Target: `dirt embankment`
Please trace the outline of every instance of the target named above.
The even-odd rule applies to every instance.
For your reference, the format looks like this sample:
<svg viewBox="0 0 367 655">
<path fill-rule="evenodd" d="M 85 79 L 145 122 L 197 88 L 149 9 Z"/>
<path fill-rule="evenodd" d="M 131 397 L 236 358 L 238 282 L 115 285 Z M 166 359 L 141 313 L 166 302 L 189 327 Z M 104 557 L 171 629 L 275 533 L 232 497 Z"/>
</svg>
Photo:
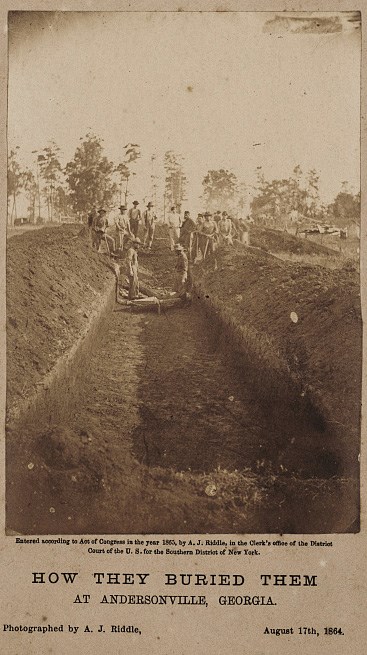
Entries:
<svg viewBox="0 0 367 655">
<path fill-rule="evenodd" d="M 267 400 L 271 409 L 271 402 L 278 418 L 284 404 L 298 403 L 308 416 L 312 417 L 327 429 L 332 430 L 345 440 L 347 448 L 352 447 L 354 458 L 358 452 L 361 390 L 361 345 L 362 329 L 358 272 L 348 265 L 338 270 L 329 270 L 320 266 L 282 261 L 267 253 L 239 246 L 233 249 L 219 249 L 215 257 L 194 267 L 194 276 L 200 296 L 229 329 L 228 335 L 245 354 L 247 365 L 255 372 L 254 383 Z M 283 398 L 288 385 L 289 398 Z"/>
<path fill-rule="evenodd" d="M 106 286 L 113 276 L 107 261 L 91 249 L 87 238 L 79 238 L 80 225 L 66 225 L 56 228 L 48 228 L 13 237 L 7 242 L 7 409 L 10 414 L 24 398 L 32 395 L 59 358 L 70 349 L 78 337 L 87 327 L 94 310 L 98 307 L 106 291 Z"/>
<path fill-rule="evenodd" d="M 362 334 L 362 327 L 359 272 L 357 263 L 339 258 L 334 251 L 324 246 L 277 231 L 250 226 L 250 249 L 237 243 L 233 248 L 219 248 L 214 256 L 192 266 L 192 272 L 199 298 L 216 317 L 228 327 L 224 340 L 228 340 L 231 347 L 236 343 L 250 361 L 253 355 L 256 368 L 254 382 L 260 390 L 264 383 L 269 397 L 279 398 L 278 383 L 286 380 L 321 413 L 322 418 L 358 438 L 360 425 Z M 172 277 L 175 256 L 170 253 L 159 256 L 153 254 L 147 261 L 153 284 L 165 286 Z M 308 255 L 323 259 L 327 265 L 330 259 L 338 260 L 338 266 L 334 269 L 309 263 Z M 283 261 L 275 256 L 283 252 L 306 257 L 307 263 Z M 269 379 L 268 374 L 273 369 L 277 379 Z"/>
<path fill-rule="evenodd" d="M 268 252 L 277 253 L 286 253 L 289 255 L 303 255 L 331 257 L 335 257 L 337 253 L 332 249 L 326 246 L 307 239 L 294 236 L 285 231 L 282 232 L 274 229 L 266 229 L 256 226 L 250 226 L 250 240 L 251 246 L 256 247 Z"/>
</svg>

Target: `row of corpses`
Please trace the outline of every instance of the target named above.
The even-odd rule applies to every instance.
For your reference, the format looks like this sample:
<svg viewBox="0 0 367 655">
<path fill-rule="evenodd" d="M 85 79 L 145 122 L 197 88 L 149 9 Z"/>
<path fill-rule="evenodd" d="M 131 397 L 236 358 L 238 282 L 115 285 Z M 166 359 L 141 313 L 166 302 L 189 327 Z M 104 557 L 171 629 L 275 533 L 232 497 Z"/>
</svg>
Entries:
<svg viewBox="0 0 367 655">
<path fill-rule="evenodd" d="M 108 222 L 105 217 L 106 210 L 102 209 L 98 210 L 97 215 L 90 222 L 88 216 L 88 232 L 92 248 L 100 252 L 103 243 L 105 247 L 105 252 L 109 255 L 116 278 L 116 301 L 125 306 L 147 307 L 155 305 L 160 313 L 161 301 L 167 306 L 173 306 L 189 299 L 188 289 L 191 287 L 188 258 L 184 248 L 177 242 L 174 247 L 177 254 L 177 260 L 174 271 L 174 291 L 168 294 L 160 290 L 142 287 L 139 280 L 139 268 L 138 253 L 141 248 L 146 248 L 150 251 L 155 229 L 147 231 L 147 220 L 144 224 L 145 232 L 149 231 L 149 240 L 148 245 L 145 238 L 143 243 L 137 235 L 139 228 L 138 223 L 133 232 L 130 228 L 129 222 L 124 215 L 125 206 L 120 206 L 121 214 L 120 220 L 115 221 L 116 230 L 119 230 L 117 245 L 115 240 L 108 232 Z M 80 234 L 84 233 L 85 227 Z"/>
<path fill-rule="evenodd" d="M 172 271 L 172 281 L 173 291 L 167 292 L 162 289 L 155 289 L 145 284 L 141 284 L 139 278 L 139 268 L 138 253 L 142 243 L 138 237 L 131 241 L 127 251 L 125 265 L 114 263 L 114 268 L 116 276 L 116 302 L 125 308 L 156 309 L 159 315 L 162 307 L 167 308 L 183 305 L 191 300 L 192 279 L 191 274 L 190 263 L 187 255 L 183 248 L 180 244 L 176 244 L 174 248 L 177 255 L 175 265 Z"/>
</svg>

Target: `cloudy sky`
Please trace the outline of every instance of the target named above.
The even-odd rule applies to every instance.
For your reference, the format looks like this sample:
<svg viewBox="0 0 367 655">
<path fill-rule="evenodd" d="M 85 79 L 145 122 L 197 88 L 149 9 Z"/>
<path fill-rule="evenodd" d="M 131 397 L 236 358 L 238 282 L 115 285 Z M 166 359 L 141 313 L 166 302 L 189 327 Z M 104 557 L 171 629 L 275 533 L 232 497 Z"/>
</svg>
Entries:
<svg viewBox="0 0 367 655">
<path fill-rule="evenodd" d="M 305 170 L 315 168 L 319 171 L 322 196 L 328 202 L 335 196 L 344 179 L 359 189 L 360 37 L 358 18 L 350 14 L 325 14 L 213 13 L 70 12 L 60 13 L 16 12 L 11 15 L 9 26 L 9 67 L 8 126 L 10 146 L 19 145 L 22 163 L 32 165 L 32 150 L 43 148 L 49 140 L 55 140 L 62 150 L 63 164 L 72 158 L 80 138 L 90 130 L 103 138 L 106 154 L 115 161 L 121 161 L 124 145 L 129 142 L 141 144 L 142 158 L 137 165 L 134 194 L 141 198 L 150 193 L 150 157 L 157 153 L 157 173 L 162 174 L 163 153 L 169 148 L 184 155 L 189 183 L 189 204 L 196 206 L 202 178 L 208 169 L 227 168 L 234 171 L 242 182 L 253 183 L 255 167 L 262 166 L 266 177 L 287 177 L 297 163 Z"/>
</svg>

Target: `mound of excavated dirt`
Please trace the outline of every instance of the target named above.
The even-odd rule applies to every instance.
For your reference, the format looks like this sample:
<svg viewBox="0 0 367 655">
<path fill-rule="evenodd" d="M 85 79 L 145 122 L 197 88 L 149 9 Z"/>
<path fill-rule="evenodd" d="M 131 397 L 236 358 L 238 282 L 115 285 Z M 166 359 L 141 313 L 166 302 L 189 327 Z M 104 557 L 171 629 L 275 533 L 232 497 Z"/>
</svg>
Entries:
<svg viewBox="0 0 367 655">
<path fill-rule="evenodd" d="M 93 251 L 88 241 L 88 236 L 80 237 L 80 225 L 64 225 L 56 228 L 47 228 L 12 237 L 7 243 L 7 403 L 9 410 L 20 399 L 29 395 L 62 354 L 68 350 L 86 325 L 93 309 L 97 307 L 107 281 L 112 275 L 107 259 Z"/>
<path fill-rule="evenodd" d="M 300 387 L 301 391 L 319 407 L 327 419 L 359 436 L 361 388 L 362 329 L 359 272 L 349 262 L 335 270 L 307 263 L 282 261 L 262 249 L 308 256 L 310 254 L 335 257 L 335 252 L 321 245 L 280 232 L 251 226 L 251 243 L 255 248 L 247 248 L 239 244 L 232 248 L 219 248 L 215 256 L 192 266 L 192 275 L 200 290 L 199 295 L 210 304 L 214 311 L 218 310 L 230 327 L 239 328 L 258 343 L 258 351 L 265 364 L 284 370 Z M 152 285 L 168 288 L 172 283 L 176 256 L 165 247 L 139 258 L 150 271 Z M 157 233 L 162 240 L 166 227 L 159 227 Z"/>
<path fill-rule="evenodd" d="M 310 398 L 327 420 L 355 436 L 359 434 L 361 387 L 361 344 L 362 330 L 359 281 L 358 273 L 348 268 L 332 270 L 318 266 L 282 261 L 266 253 L 242 247 L 234 249 L 218 249 L 215 258 L 194 266 L 193 273 L 203 295 L 209 300 L 214 310 L 219 310 L 231 327 L 240 328 L 268 369 L 280 369 L 288 372 L 302 394 Z"/>
<path fill-rule="evenodd" d="M 327 247 L 309 240 L 300 238 L 283 231 L 271 229 L 266 229 L 256 226 L 251 226 L 250 231 L 250 242 L 251 246 L 275 253 L 281 252 L 290 254 L 305 255 L 319 255 L 335 257 L 337 253 L 333 250 Z"/>
</svg>

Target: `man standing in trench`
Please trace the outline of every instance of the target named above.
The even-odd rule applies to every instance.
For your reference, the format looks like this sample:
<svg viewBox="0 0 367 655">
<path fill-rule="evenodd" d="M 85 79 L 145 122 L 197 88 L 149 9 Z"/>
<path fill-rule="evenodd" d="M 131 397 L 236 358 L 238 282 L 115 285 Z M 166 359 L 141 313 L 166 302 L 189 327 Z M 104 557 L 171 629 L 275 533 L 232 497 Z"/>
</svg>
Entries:
<svg viewBox="0 0 367 655">
<path fill-rule="evenodd" d="M 204 217 L 204 223 L 201 229 L 201 250 L 203 254 L 203 259 L 205 259 L 206 255 L 210 255 L 214 253 L 216 248 L 218 232 L 218 228 L 217 224 L 213 220 L 211 212 L 205 212 Z"/>
<path fill-rule="evenodd" d="M 178 242 L 180 235 L 180 228 L 181 224 L 180 215 L 176 210 L 176 206 L 172 206 L 170 211 L 168 215 L 169 235 L 170 243 L 170 248 L 173 252 L 175 244 Z"/>
<path fill-rule="evenodd" d="M 97 215 L 94 220 L 93 228 L 94 236 L 93 240 L 93 244 L 98 253 L 102 240 L 104 240 L 108 249 L 109 254 L 115 250 L 115 240 L 111 236 L 107 234 L 108 221 L 106 217 L 107 212 L 104 208 L 100 208 L 97 213 Z"/>
<path fill-rule="evenodd" d="M 144 247 L 151 251 L 151 248 L 154 236 L 155 228 L 155 224 L 156 216 L 152 210 L 153 204 L 150 202 L 148 202 L 147 209 L 144 211 L 143 216 L 145 232 L 144 239 Z"/>
<path fill-rule="evenodd" d="M 115 219 L 115 224 L 116 232 L 115 230 L 116 238 L 116 246 L 118 250 L 123 251 L 124 243 L 124 239 L 125 235 L 133 236 L 130 230 L 130 226 L 128 218 L 126 214 L 126 206 L 122 205 L 119 207 L 120 213 Z"/>
<path fill-rule="evenodd" d="M 193 233 L 196 229 L 196 225 L 194 221 L 190 218 L 190 213 L 188 210 L 184 212 L 184 217 L 183 222 L 180 229 L 180 235 L 179 242 L 183 247 L 188 254 L 189 260 L 191 260 L 192 256 L 192 249 Z"/>
<path fill-rule="evenodd" d="M 174 248 L 177 255 L 177 260 L 175 268 L 175 275 L 174 290 L 180 297 L 185 295 L 187 290 L 188 274 L 189 265 L 187 256 L 183 248 L 180 244 L 176 244 Z"/>
<path fill-rule="evenodd" d="M 138 250 L 141 243 L 140 238 L 133 238 L 130 243 L 127 253 L 127 274 L 129 282 L 129 289 L 128 296 L 129 300 L 137 299 L 139 295 L 138 264 Z"/>
<path fill-rule="evenodd" d="M 135 238 L 136 238 L 138 233 L 139 225 L 141 218 L 141 214 L 140 209 L 138 209 L 139 202 L 137 200 L 133 201 L 133 206 L 134 207 L 129 210 L 129 217 L 130 229 Z"/>
</svg>

